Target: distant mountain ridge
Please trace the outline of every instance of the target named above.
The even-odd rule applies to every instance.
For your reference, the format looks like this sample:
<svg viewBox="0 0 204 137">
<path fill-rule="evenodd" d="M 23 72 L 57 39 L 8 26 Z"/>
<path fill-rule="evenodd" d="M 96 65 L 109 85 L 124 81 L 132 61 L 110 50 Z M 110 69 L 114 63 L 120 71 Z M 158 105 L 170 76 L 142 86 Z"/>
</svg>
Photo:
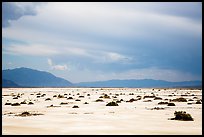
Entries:
<svg viewBox="0 0 204 137">
<path fill-rule="evenodd" d="M 26 68 L 22 67 L 22 68 L 11 69 L 3 70 L 2 73 L 2 79 L 4 79 L 12 81 L 18 85 L 24 87 L 65 87 L 72 86 L 72 83 L 64 79 L 57 77 L 50 73 L 44 71 L 40 71 L 28 68 Z"/>
<path fill-rule="evenodd" d="M 144 79 L 138 79 L 140 80 L 134 79 L 130 79 L 126 80 L 110 80 L 106 81 L 88 82 L 83 82 L 74 84 L 77 86 L 88 87 L 128 87 L 132 88 L 134 87 L 143 88 L 160 87 L 183 87 L 200 86 L 198 87 L 202 86 L 202 81 L 189 81 L 175 82 L 171 82 L 162 80 Z"/>
<path fill-rule="evenodd" d="M 52 74 L 48 72 L 31 69 L 22 67 L 23 68 L 21 68 L 2 70 L 2 87 L 71 87 L 117 87 L 138 88 L 142 88 L 171 87 L 202 87 L 202 81 L 192 81 L 172 82 L 162 80 L 144 79 L 135 79 L 117 80 L 119 79 L 103 81 L 89 82 L 84 82 L 76 83 L 74 84 L 62 78 L 57 77 Z"/>
<path fill-rule="evenodd" d="M 19 85 L 14 82 L 10 80 L 2 79 L 2 87 L 21 87 Z"/>
</svg>

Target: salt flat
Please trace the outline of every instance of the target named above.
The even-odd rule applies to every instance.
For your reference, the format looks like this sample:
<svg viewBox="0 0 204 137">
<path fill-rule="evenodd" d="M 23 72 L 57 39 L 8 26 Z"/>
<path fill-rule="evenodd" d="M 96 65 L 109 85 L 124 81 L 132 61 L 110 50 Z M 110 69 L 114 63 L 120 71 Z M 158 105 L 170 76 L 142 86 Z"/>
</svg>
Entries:
<svg viewBox="0 0 204 137">
<path fill-rule="evenodd" d="M 50 134 L 61 135 L 59 134 L 66 135 L 103 135 L 119 134 L 154 135 L 201 135 L 202 133 L 202 104 L 195 104 L 198 100 L 202 102 L 202 90 L 182 89 L 177 89 L 127 88 L 2 88 L 2 134 L 6 135 L 10 134 L 21 135 L 27 134 L 46 135 Z M 189 121 L 169 120 L 169 118 L 174 118 L 174 111 L 185 111 L 193 117 L 194 121 Z M 158 105 L 159 102 L 171 102 L 170 99 L 175 99 L 180 97 L 187 99 L 187 102 L 173 102 L 177 106 Z M 32 113 L 42 114 L 43 115 L 27 116 L 16 116 L 25 111 Z M 106 106 L 107 103 L 113 101 L 122 101 L 116 106 Z M 27 103 L 19 106 L 5 105 L 7 103 L 20 103 L 24 101 Z M 150 96 L 162 97 L 162 99 L 156 100 Z M 127 102 L 132 98 L 137 100 L 132 102 Z M 96 102 L 97 99 L 102 99 L 104 102 Z M 105 94 L 111 98 L 103 98 Z M 28 105 L 29 102 L 33 102 L 35 104 Z M 80 108 L 71 108 L 76 105 Z M 164 109 L 153 109 L 156 107 Z M 70 97 L 74 99 L 67 99 Z M 52 100 L 45 100 L 48 98 Z M 18 99 L 12 99 L 16 97 Z"/>
</svg>

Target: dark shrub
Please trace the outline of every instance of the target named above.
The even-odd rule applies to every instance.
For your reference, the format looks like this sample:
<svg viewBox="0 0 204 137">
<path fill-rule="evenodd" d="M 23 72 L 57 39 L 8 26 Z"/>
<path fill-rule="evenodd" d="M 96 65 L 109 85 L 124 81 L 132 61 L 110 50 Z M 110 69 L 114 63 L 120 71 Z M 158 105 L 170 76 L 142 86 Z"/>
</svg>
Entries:
<svg viewBox="0 0 204 137">
<path fill-rule="evenodd" d="M 79 108 L 79 107 L 75 105 L 71 108 Z"/>
<path fill-rule="evenodd" d="M 14 97 L 13 99 L 18 99 L 18 97 Z"/>
<path fill-rule="evenodd" d="M 28 104 L 24 101 L 19 104 Z"/>
<path fill-rule="evenodd" d="M 110 95 L 109 97 L 106 93 L 104 96 L 104 98 L 110 99 Z"/>
<path fill-rule="evenodd" d="M 117 103 L 112 101 L 113 102 L 109 102 L 108 104 L 105 105 L 108 106 L 118 106 L 118 104 Z"/>
<path fill-rule="evenodd" d="M 176 120 L 189 121 L 193 121 L 193 119 L 190 114 L 188 114 L 184 111 L 175 111 L 174 116 L 175 114 L 175 118 L 171 118 L 171 120 Z"/>
<path fill-rule="evenodd" d="M 34 103 L 33 102 L 29 102 L 28 105 L 33 105 Z"/>
<path fill-rule="evenodd" d="M 85 102 L 84 104 L 90 104 L 86 102 Z"/>
<path fill-rule="evenodd" d="M 154 98 L 156 96 L 153 95 L 151 96 L 144 96 L 143 99 L 148 98 Z"/>
<path fill-rule="evenodd" d="M 160 97 L 155 97 L 154 100 L 162 100 L 162 98 Z"/>
<path fill-rule="evenodd" d="M 175 104 L 173 103 L 168 103 L 167 107 L 168 106 L 175 106 Z"/>
<path fill-rule="evenodd" d="M 57 95 L 52 96 L 55 97 L 57 97 Z"/>
<path fill-rule="evenodd" d="M 87 96 L 90 96 L 90 94 L 87 94 Z"/>
<path fill-rule="evenodd" d="M 37 98 L 40 98 L 42 96 L 37 96 Z"/>
<path fill-rule="evenodd" d="M 180 97 L 181 98 L 177 98 L 170 101 L 179 102 L 186 102 L 188 101 L 184 98 Z"/>
<path fill-rule="evenodd" d="M 69 103 L 66 102 L 61 102 L 60 105 L 65 105 Z"/>
<path fill-rule="evenodd" d="M 11 106 L 20 106 L 20 104 L 18 103 L 15 103 L 11 104 Z"/>
<path fill-rule="evenodd" d="M 5 105 L 11 105 L 11 103 L 6 102 Z"/>
<path fill-rule="evenodd" d="M 136 101 L 138 100 L 133 98 L 128 101 L 125 102 L 131 102 Z"/>
<path fill-rule="evenodd" d="M 50 98 L 46 98 L 45 101 L 52 100 Z"/>
<path fill-rule="evenodd" d="M 73 97 L 69 97 L 66 99 L 73 99 Z"/>
<path fill-rule="evenodd" d="M 103 102 L 103 100 L 101 99 L 97 99 L 96 102 Z"/>
<path fill-rule="evenodd" d="M 193 99 L 189 99 L 188 101 L 193 101 Z"/>
<path fill-rule="evenodd" d="M 117 100 L 116 103 L 121 103 L 121 101 Z"/>
<path fill-rule="evenodd" d="M 64 96 L 59 94 L 58 97 L 59 98 L 64 98 Z"/>
<path fill-rule="evenodd" d="M 201 101 L 199 100 L 197 100 L 196 104 L 201 104 Z"/>
<path fill-rule="evenodd" d="M 168 104 L 168 102 L 160 102 L 157 104 L 161 105 L 164 104 Z"/>
<path fill-rule="evenodd" d="M 80 101 L 82 100 L 77 99 L 74 101 Z"/>
<path fill-rule="evenodd" d="M 191 105 L 193 103 L 188 103 L 186 104 Z"/>
<path fill-rule="evenodd" d="M 84 98 L 84 96 L 79 96 L 79 98 Z"/>
</svg>

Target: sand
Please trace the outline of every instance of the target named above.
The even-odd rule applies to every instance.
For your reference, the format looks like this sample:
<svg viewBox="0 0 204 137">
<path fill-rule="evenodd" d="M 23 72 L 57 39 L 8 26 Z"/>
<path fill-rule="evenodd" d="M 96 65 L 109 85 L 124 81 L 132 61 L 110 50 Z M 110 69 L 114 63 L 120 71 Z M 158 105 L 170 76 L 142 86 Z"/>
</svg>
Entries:
<svg viewBox="0 0 204 137">
<path fill-rule="evenodd" d="M 194 104 L 198 100 L 202 100 L 202 90 L 182 89 L 163 89 L 127 88 L 2 88 L 2 134 L 5 135 L 202 135 L 202 104 Z M 169 118 L 174 118 L 174 111 L 185 111 L 193 117 L 194 121 L 189 121 L 169 120 Z M 193 101 L 183 102 L 174 102 L 177 106 L 158 105 L 158 102 L 170 102 L 169 99 L 173 99 L 180 97 L 188 99 L 193 99 Z M 25 101 L 27 103 L 31 101 L 34 105 L 22 104 L 18 106 L 5 105 L 6 102 L 15 103 Z M 25 111 L 32 113 L 39 113 L 44 115 L 28 116 L 22 117 L 17 115 Z M 120 106 L 106 106 L 107 102 L 119 100 L 121 99 L 125 100 L 117 104 Z M 154 95 L 163 99 L 161 100 L 154 100 L 154 98 L 147 98 L 143 99 L 143 97 L 148 95 L 150 96 Z M 140 98 L 136 96 L 141 96 L 141 100 L 130 102 L 125 102 L 132 98 L 136 99 Z M 105 94 L 109 95 L 111 99 L 99 98 Z M 61 94 L 66 98 L 52 97 Z M 38 93 L 47 95 L 37 98 Z M 155 107 L 165 108 L 161 110 L 152 109 Z M 17 99 L 13 99 L 18 93 L 20 97 Z M 96 102 L 97 99 L 101 99 L 105 102 Z M 62 102 L 68 103 L 63 105 L 59 105 Z M 76 105 L 80 108 L 71 108 Z M 151 102 L 143 102 L 146 100 L 151 100 Z M 66 99 L 69 97 L 73 97 L 73 99 Z M 46 101 L 44 101 L 48 98 L 52 99 Z M 51 105 L 56 107 L 47 107 Z M 80 101 L 76 101 L 76 99 L 80 99 Z M 193 104 L 186 104 L 190 102 Z M 86 102 L 89 104 L 84 104 Z"/>
</svg>

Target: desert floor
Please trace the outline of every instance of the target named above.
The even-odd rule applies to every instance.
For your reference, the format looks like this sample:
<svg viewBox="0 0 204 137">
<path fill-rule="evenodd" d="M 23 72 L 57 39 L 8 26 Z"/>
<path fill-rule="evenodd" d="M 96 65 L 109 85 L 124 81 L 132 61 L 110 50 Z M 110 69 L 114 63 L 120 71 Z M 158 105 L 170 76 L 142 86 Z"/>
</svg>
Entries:
<svg viewBox="0 0 204 137">
<path fill-rule="evenodd" d="M 76 134 L 85 135 L 104 135 L 119 134 L 124 135 L 128 134 L 145 135 L 202 135 L 202 104 L 196 104 L 198 100 L 202 103 L 202 90 L 182 89 L 156 89 L 148 88 L 150 89 L 140 88 L 2 88 L 2 135 L 17 134 L 21 135 L 25 134 L 30 135 L 39 134 L 46 135 L 50 134 L 55 135 L 78 135 Z M 174 111 L 185 111 L 193 117 L 194 121 L 169 120 L 169 118 L 174 118 Z M 175 99 L 180 97 L 187 99 L 187 102 L 173 102 L 177 106 L 169 106 L 166 104 L 158 105 L 159 102 L 172 102 L 171 99 Z M 119 101 L 122 100 L 117 106 L 106 106 L 107 103 L 113 101 Z M 21 116 L 20 113 L 27 111 L 32 114 L 43 114 L 41 115 Z M 13 106 L 8 103 L 20 103 L 24 101 L 26 103 L 19 106 Z M 96 102 L 97 98 L 103 100 L 103 102 Z M 161 97 L 162 99 L 156 99 L 151 96 Z M 132 98 L 136 100 L 132 102 L 127 102 Z M 111 98 L 103 98 L 105 94 Z M 35 104 L 27 104 L 32 101 Z M 73 108 L 76 104 L 79 108 Z M 74 99 L 67 99 L 70 97 Z"/>
</svg>

